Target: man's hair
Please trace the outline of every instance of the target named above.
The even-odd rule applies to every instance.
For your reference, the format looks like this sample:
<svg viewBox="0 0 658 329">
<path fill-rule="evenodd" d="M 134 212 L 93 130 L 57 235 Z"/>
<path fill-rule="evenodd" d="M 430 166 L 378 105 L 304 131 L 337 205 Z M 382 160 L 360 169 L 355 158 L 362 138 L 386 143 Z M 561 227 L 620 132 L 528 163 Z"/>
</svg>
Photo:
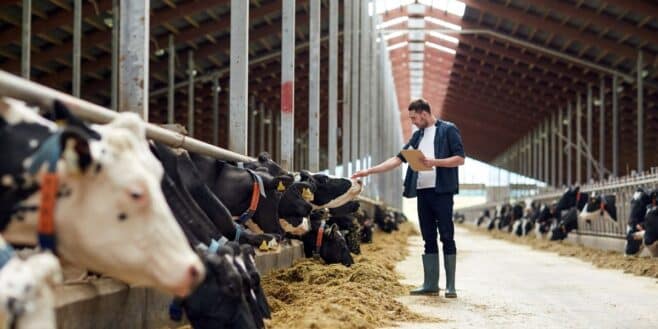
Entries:
<svg viewBox="0 0 658 329">
<path fill-rule="evenodd" d="M 418 99 L 413 101 L 409 104 L 408 110 L 410 111 L 421 112 L 425 111 L 431 114 L 431 109 L 430 105 L 426 100 L 422 99 Z"/>
</svg>

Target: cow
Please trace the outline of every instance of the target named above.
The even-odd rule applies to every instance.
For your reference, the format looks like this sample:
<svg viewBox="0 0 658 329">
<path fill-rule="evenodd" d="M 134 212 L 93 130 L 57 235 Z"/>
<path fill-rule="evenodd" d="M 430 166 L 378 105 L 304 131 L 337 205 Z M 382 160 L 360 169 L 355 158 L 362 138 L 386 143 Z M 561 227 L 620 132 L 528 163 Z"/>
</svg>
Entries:
<svg viewBox="0 0 658 329">
<path fill-rule="evenodd" d="M 592 225 L 592 221 L 604 219 L 611 223 L 616 223 L 617 221 L 616 199 L 615 195 L 606 195 L 593 192 L 589 198 L 589 199 L 579 215 L 579 219 L 588 226 Z"/>
<path fill-rule="evenodd" d="M 164 169 L 148 150 L 143 121 L 133 113 L 121 113 L 109 124 L 90 127 L 75 121 L 62 128 L 39 116 L 23 102 L 3 97 L 0 101 L 0 154 L 7 155 L 0 165 L 1 185 L 0 231 L 9 243 L 53 248 L 61 258 L 77 266 L 108 275 L 129 283 L 152 286 L 179 296 L 186 296 L 203 277 L 204 269 L 198 257 L 187 244 L 185 237 L 166 202 L 160 187 Z M 44 229 L 37 240 L 37 225 L 41 220 Z M 54 107 L 62 111 L 69 112 L 63 104 L 55 102 Z"/>
<path fill-rule="evenodd" d="M 645 216 L 643 241 L 645 246 L 649 251 L 652 257 L 658 257 L 658 206 L 654 205 L 651 205 L 648 210 Z"/>
<path fill-rule="evenodd" d="M 393 215 L 387 210 L 385 206 L 381 205 L 374 205 L 374 222 L 379 229 L 387 233 L 390 233 L 399 229 L 398 224 Z"/>
<path fill-rule="evenodd" d="M 234 166 L 229 163 L 191 152 L 189 156 L 198 170 L 199 179 L 207 184 L 213 194 L 226 206 L 229 211 L 241 224 L 245 224 L 256 233 L 270 233 L 280 239 L 283 233 L 279 220 L 277 208 L 281 195 L 281 186 L 292 184 L 292 176 L 284 175 L 273 177 L 265 170 L 251 170 Z"/>
<path fill-rule="evenodd" d="M 530 233 L 533 229 L 536 220 L 539 214 L 539 203 L 535 201 L 527 202 L 525 203 L 529 206 L 525 208 L 523 216 L 519 219 L 515 221 L 513 226 L 512 231 L 515 235 L 520 237 L 525 236 Z"/>
<path fill-rule="evenodd" d="M 351 180 L 343 178 L 338 178 L 319 173 L 315 174 L 308 171 L 302 170 L 299 174 L 300 181 L 309 183 L 316 187 L 312 203 L 313 209 L 330 208 L 336 208 L 356 198 L 363 191 L 363 184 L 361 180 Z"/>
<path fill-rule="evenodd" d="M 315 186 L 306 182 L 295 182 L 287 187 L 286 187 L 279 201 L 278 210 L 279 222 L 282 228 L 287 234 L 299 236 L 303 235 L 310 229 L 309 218 L 310 214 L 313 209 L 311 202 L 315 194 Z"/>
<path fill-rule="evenodd" d="M 482 212 L 482 214 L 477 218 L 476 222 L 476 226 L 481 226 L 484 222 L 488 223 L 491 221 L 490 214 L 490 210 L 485 208 Z"/>
<path fill-rule="evenodd" d="M 198 245 L 197 250 L 207 269 L 207 274 L 199 288 L 186 298 L 177 300 L 171 309 L 175 309 L 177 305 L 183 309 L 193 328 L 200 329 L 210 329 L 237 328 L 254 329 L 258 328 L 256 324 L 252 313 L 244 295 L 243 279 L 235 264 L 235 254 L 233 248 L 226 245 L 221 246 L 216 250 L 210 250 L 204 245 Z M 175 316 L 174 320 L 181 319 Z"/>
<path fill-rule="evenodd" d="M 181 150 L 179 155 L 167 146 L 157 142 L 152 142 L 152 150 L 162 163 L 168 176 L 172 177 L 177 189 L 176 193 L 187 200 L 180 208 L 192 213 L 183 217 L 177 216 L 179 223 L 184 227 L 184 231 L 193 232 L 195 236 L 203 236 L 203 239 L 188 239 L 192 245 L 203 244 L 210 245 L 213 239 L 218 240 L 223 236 L 228 239 L 233 240 L 259 247 L 264 243 L 268 246 L 273 244 L 274 236 L 267 234 L 256 234 L 242 229 L 233 220 L 231 214 L 224 204 L 218 199 L 204 182 L 200 179 L 198 170 L 187 153 Z M 171 202 L 176 198 L 167 195 L 167 201 Z"/>
<path fill-rule="evenodd" d="M 556 213 L 560 219 L 556 227 L 551 230 L 549 239 L 553 241 L 558 240 L 564 240 L 571 231 L 578 228 L 578 215 L 588 202 L 588 195 L 580 192 L 580 186 L 570 187 L 566 190 L 557 203 L 556 208 Z M 562 214 L 563 211 L 567 213 Z"/>
<path fill-rule="evenodd" d="M 14 253 L 12 248 L 0 238 L 0 323 L 7 324 L 9 328 L 25 329 L 30 328 L 56 328 L 55 311 L 54 285 L 62 282 L 62 271 L 58 260 L 48 251 L 30 255 L 25 259 L 21 259 Z"/>
<path fill-rule="evenodd" d="M 643 241 L 645 232 L 644 225 L 648 208 L 656 205 L 656 194 L 658 194 L 658 190 L 652 192 L 650 191 L 646 191 L 639 187 L 635 192 L 630 202 L 630 216 L 628 220 L 626 235 L 625 252 L 624 250 L 625 255 L 635 255 L 639 254 L 644 246 Z"/>
<path fill-rule="evenodd" d="M 304 247 L 305 257 L 312 257 L 318 256 L 327 264 L 341 263 L 349 268 L 354 262 L 349 250 L 345 239 L 336 224 L 326 225 L 329 215 L 329 210 L 325 209 L 319 209 L 312 212 L 310 218 L 311 230 L 301 237 Z"/>
<path fill-rule="evenodd" d="M 373 220 L 367 213 L 360 203 L 360 206 L 354 214 L 355 219 L 356 219 L 360 226 L 360 235 L 359 237 L 360 243 L 372 243 L 373 233 Z"/>
<path fill-rule="evenodd" d="M 465 216 L 464 214 L 459 212 L 455 212 L 453 215 L 453 221 L 460 224 L 464 222 L 465 220 Z"/>
<path fill-rule="evenodd" d="M 361 227 L 354 214 L 359 210 L 360 206 L 359 201 L 351 201 L 338 208 L 330 208 L 330 217 L 326 224 L 329 225 L 336 224 L 340 230 L 345 239 L 350 252 L 357 255 L 361 253 L 360 244 Z"/>
<path fill-rule="evenodd" d="M 557 219 L 555 211 L 558 203 L 554 203 L 550 205 L 546 204 L 542 204 L 539 209 L 539 211 L 535 220 L 535 233 L 537 238 L 544 238 L 557 224 Z"/>
</svg>

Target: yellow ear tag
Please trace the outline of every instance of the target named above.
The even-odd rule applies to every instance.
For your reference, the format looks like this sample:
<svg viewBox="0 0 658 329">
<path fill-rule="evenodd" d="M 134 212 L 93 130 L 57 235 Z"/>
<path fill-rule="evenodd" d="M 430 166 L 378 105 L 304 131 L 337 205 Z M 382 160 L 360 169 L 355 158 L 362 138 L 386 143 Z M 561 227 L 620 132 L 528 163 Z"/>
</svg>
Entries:
<svg viewBox="0 0 658 329">
<path fill-rule="evenodd" d="M 313 201 L 314 197 L 314 194 L 307 188 L 303 188 L 302 194 L 302 198 L 308 202 Z"/>
<path fill-rule="evenodd" d="M 281 192 L 285 191 L 285 187 L 281 181 L 280 180 L 277 187 L 277 191 Z"/>
<path fill-rule="evenodd" d="M 268 251 L 269 247 L 266 241 L 264 239 L 259 247 L 259 250 L 264 251 Z"/>
</svg>

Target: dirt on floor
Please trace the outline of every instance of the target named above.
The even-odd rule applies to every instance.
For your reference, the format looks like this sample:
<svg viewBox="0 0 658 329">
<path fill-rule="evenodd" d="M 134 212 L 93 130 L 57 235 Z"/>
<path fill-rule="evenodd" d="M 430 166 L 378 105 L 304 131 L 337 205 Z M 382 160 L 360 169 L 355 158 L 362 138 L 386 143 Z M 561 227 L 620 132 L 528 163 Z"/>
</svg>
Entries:
<svg viewBox="0 0 658 329">
<path fill-rule="evenodd" d="M 477 229 L 467 225 L 461 225 L 470 231 L 489 235 L 495 238 L 531 246 L 534 249 L 556 252 L 560 255 L 575 257 L 589 262 L 600 268 L 620 269 L 627 273 L 631 273 L 637 275 L 658 278 L 658 258 L 630 256 L 625 256 L 619 252 L 598 250 L 575 244 L 565 241 L 551 241 L 538 239 L 535 235 L 520 237 L 501 231 L 487 231 L 483 229 Z"/>
<path fill-rule="evenodd" d="M 268 328 L 360 328 L 375 328 L 393 324 L 400 321 L 410 321 L 421 322 L 427 319 L 409 310 L 406 306 L 395 300 L 395 297 L 407 294 L 409 287 L 399 283 L 400 275 L 395 272 L 395 264 L 408 254 L 407 241 L 408 236 L 418 234 L 412 224 L 406 223 L 400 226 L 400 230 L 391 234 L 375 232 L 373 244 L 361 245 L 362 254 L 355 257 L 355 264 L 348 268 L 340 264 L 326 265 L 315 259 L 305 259 L 296 263 L 293 267 L 269 273 L 261 281 L 273 313 L 272 318 L 268 323 Z"/>
</svg>

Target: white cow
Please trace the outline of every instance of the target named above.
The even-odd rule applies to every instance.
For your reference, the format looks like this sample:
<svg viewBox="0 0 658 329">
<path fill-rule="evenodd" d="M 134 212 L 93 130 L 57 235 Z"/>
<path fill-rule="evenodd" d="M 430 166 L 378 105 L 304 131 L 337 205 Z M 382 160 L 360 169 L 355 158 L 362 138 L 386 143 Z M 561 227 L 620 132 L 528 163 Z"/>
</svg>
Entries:
<svg viewBox="0 0 658 329">
<path fill-rule="evenodd" d="M 54 285 L 61 282 L 62 274 L 59 262 L 49 251 L 32 255 L 24 260 L 15 256 L 0 269 L 0 328 L 10 327 L 18 329 L 48 329 L 56 327 L 55 310 Z"/>
<path fill-rule="evenodd" d="M 61 197 L 57 199 L 54 218 L 58 254 L 72 264 L 111 276 L 129 283 L 156 287 L 179 296 L 187 296 L 195 285 L 203 279 L 204 268 L 199 258 L 189 246 L 183 233 L 166 202 L 160 187 L 163 171 L 162 166 L 148 150 L 145 134 L 145 125 L 137 115 L 130 113 L 120 113 L 114 121 L 106 125 L 94 127 L 101 135 L 100 141 L 73 134 L 69 135 L 62 142 L 63 148 L 57 167 Z M 3 235 L 8 242 L 36 245 L 38 210 L 21 214 L 21 220 L 13 217 Z M 8 122 L 35 122 L 50 125 L 34 118 L 35 114 L 21 102 L 0 98 L 0 115 Z M 37 191 L 19 204 L 29 209 L 39 205 L 41 193 Z M 41 182 L 44 167 L 35 178 Z"/>
</svg>

